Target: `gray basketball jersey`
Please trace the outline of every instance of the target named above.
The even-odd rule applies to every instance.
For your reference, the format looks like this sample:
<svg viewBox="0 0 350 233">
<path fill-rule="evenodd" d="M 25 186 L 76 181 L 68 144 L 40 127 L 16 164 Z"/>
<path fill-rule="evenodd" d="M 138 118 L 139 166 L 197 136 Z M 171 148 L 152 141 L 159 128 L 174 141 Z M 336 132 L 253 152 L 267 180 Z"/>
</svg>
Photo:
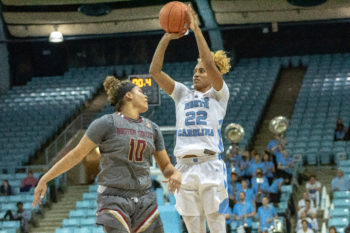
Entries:
<svg viewBox="0 0 350 233">
<path fill-rule="evenodd" d="M 139 120 L 133 120 L 119 113 L 114 113 L 105 115 L 95 120 L 87 129 L 86 134 L 92 141 L 98 145 L 101 153 L 100 166 L 100 171 L 98 175 L 98 184 L 119 189 L 134 190 L 144 190 L 151 187 L 150 166 L 152 162 L 152 157 L 155 151 L 159 151 L 164 150 L 164 141 L 159 128 L 155 123 L 145 118 L 140 117 Z"/>
</svg>

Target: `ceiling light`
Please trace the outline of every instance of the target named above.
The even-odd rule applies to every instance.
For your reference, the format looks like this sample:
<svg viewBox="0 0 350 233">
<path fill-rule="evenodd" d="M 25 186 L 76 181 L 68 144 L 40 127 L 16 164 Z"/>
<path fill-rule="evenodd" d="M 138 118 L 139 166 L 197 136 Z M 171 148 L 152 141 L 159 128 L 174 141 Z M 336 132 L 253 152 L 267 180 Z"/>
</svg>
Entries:
<svg viewBox="0 0 350 233">
<path fill-rule="evenodd" d="M 62 33 L 58 31 L 53 31 L 52 33 L 51 31 L 49 38 L 49 42 L 54 43 L 58 43 L 63 42 L 64 39 Z"/>
</svg>

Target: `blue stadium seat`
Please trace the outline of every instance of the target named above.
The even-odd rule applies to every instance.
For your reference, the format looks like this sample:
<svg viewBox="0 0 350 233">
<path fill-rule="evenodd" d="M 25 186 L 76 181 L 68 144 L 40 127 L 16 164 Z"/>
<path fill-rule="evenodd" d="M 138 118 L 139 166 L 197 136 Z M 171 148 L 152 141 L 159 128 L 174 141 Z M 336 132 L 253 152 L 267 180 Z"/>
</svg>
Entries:
<svg viewBox="0 0 350 233">
<path fill-rule="evenodd" d="M 81 227 L 83 228 L 78 228 L 74 229 L 74 233 L 91 233 L 91 229 L 88 227 Z"/>
<path fill-rule="evenodd" d="M 79 227 L 80 225 L 80 219 L 64 219 L 62 223 L 63 228 L 70 227 Z"/>
<path fill-rule="evenodd" d="M 83 200 L 96 200 L 97 194 L 98 193 L 84 193 L 83 196 Z"/>
<path fill-rule="evenodd" d="M 333 200 L 334 208 L 349 208 L 350 206 L 350 199 L 335 199 Z"/>
<path fill-rule="evenodd" d="M 345 218 L 349 217 L 349 209 L 347 208 L 336 208 L 330 211 L 330 217 L 333 218 L 342 218 L 346 217 Z"/>
<path fill-rule="evenodd" d="M 161 188 L 157 188 L 156 191 L 157 202 L 158 206 L 163 205 L 164 205 L 164 200 L 163 189 Z"/>
<path fill-rule="evenodd" d="M 81 218 L 86 216 L 86 211 L 84 210 L 72 210 L 71 212 L 70 210 L 69 217 L 70 218 Z"/>
<path fill-rule="evenodd" d="M 348 226 L 349 222 L 349 219 L 347 218 L 333 218 L 329 219 L 329 223 L 328 221 L 329 226 L 341 227 L 345 227 Z"/>
<path fill-rule="evenodd" d="M 92 218 L 85 218 L 81 219 L 80 225 L 83 227 L 94 226 L 96 226 L 96 217 Z"/>
<path fill-rule="evenodd" d="M 337 191 L 333 193 L 333 198 L 336 199 L 350 199 L 350 191 Z"/>
<path fill-rule="evenodd" d="M 180 217 L 178 213 L 173 205 L 161 205 L 163 206 L 158 206 L 158 208 L 164 227 L 165 233 L 182 233 L 182 229 Z"/>
<path fill-rule="evenodd" d="M 55 232 L 56 233 L 74 233 L 75 229 L 78 229 L 74 227 L 67 227 L 65 228 L 57 228 Z"/>
</svg>

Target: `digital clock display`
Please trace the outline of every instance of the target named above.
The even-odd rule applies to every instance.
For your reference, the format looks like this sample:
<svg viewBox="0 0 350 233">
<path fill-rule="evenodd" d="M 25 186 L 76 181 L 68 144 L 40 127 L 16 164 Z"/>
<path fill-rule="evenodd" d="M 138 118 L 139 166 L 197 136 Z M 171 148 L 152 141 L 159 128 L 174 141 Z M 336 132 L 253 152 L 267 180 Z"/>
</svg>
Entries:
<svg viewBox="0 0 350 233">
<path fill-rule="evenodd" d="M 144 94 L 148 96 L 148 104 L 151 106 L 160 105 L 160 96 L 159 87 L 157 83 L 153 80 L 152 76 L 148 74 L 149 75 L 129 75 L 129 81 L 134 84 L 141 88 L 143 90 Z"/>
</svg>

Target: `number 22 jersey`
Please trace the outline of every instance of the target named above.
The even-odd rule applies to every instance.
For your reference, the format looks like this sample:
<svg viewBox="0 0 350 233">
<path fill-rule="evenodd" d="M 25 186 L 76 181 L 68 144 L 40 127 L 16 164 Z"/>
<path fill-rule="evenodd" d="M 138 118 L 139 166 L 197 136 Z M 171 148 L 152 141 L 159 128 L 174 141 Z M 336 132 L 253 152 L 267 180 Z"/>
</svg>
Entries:
<svg viewBox="0 0 350 233">
<path fill-rule="evenodd" d="M 204 93 L 194 90 L 190 90 L 184 85 L 178 82 L 175 82 L 175 86 L 171 96 L 175 102 L 176 114 L 176 143 L 174 151 L 174 155 L 177 157 L 182 157 L 186 155 L 191 155 L 202 156 L 222 153 L 224 151 L 221 132 L 221 127 L 226 111 L 229 98 L 229 91 L 225 82 L 223 82 L 223 87 L 217 92 L 213 87 Z"/>
</svg>

